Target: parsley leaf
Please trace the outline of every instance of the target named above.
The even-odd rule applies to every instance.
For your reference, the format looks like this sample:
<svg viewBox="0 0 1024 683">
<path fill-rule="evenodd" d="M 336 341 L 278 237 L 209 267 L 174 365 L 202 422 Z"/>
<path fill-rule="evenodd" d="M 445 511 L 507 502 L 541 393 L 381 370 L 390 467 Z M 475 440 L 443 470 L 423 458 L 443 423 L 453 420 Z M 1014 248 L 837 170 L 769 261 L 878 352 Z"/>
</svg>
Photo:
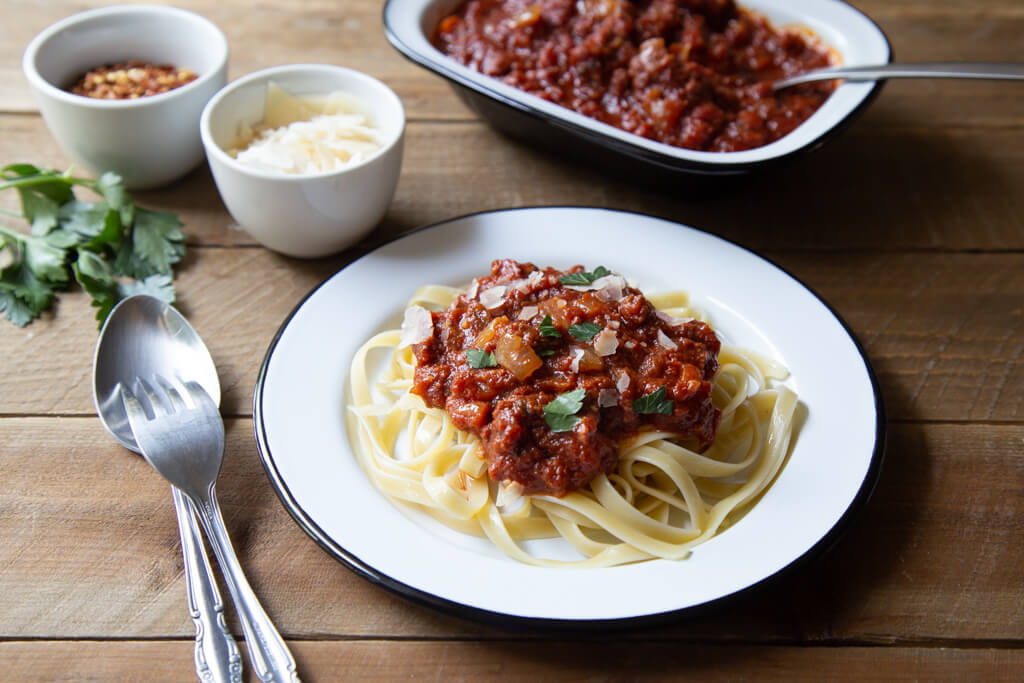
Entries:
<svg viewBox="0 0 1024 683">
<path fill-rule="evenodd" d="M 553 338 L 561 338 L 561 333 L 554 325 L 550 315 L 545 315 L 539 326 L 539 330 L 542 337 Z"/>
<path fill-rule="evenodd" d="M 550 357 L 556 353 L 556 349 L 541 349 L 536 351 L 536 354 L 540 357 Z"/>
<path fill-rule="evenodd" d="M 559 283 L 566 285 L 576 285 L 585 286 L 590 284 L 599 278 L 612 274 L 609 270 L 603 266 L 599 266 L 590 272 L 585 271 L 567 274 L 559 277 Z"/>
<path fill-rule="evenodd" d="M 671 415 L 674 408 L 674 403 L 671 399 L 667 399 L 667 388 L 663 385 L 656 390 L 640 398 L 636 399 L 631 403 L 634 411 L 639 414 L 654 414 Z"/>
<path fill-rule="evenodd" d="M 57 290 L 66 289 L 73 278 L 92 298 L 101 325 L 117 300 L 143 291 L 171 303 L 174 299 L 172 266 L 181 260 L 185 249 L 181 223 L 174 214 L 138 208 L 134 203 L 117 174 L 108 172 L 96 179 L 73 177 L 70 173 L 37 167 L 30 164 L 11 164 L 0 169 L 0 190 L 15 189 L 21 200 L 21 215 L 29 224 L 30 235 L 0 225 L 0 263 L 7 264 L 0 267 L 0 313 L 19 326 L 27 325 L 52 305 Z M 76 200 L 74 186 L 84 187 L 96 193 L 102 201 L 88 202 Z M 134 281 L 127 282 L 117 276 L 130 276 Z M 7 215 L 19 216 L 15 212 L 3 211 Z"/>
<path fill-rule="evenodd" d="M 543 407 L 545 420 L 550 428 L 555 432 L 571 431 L 580 420 L 576 415 L 582 407 L 583 401 L 586 396 L 586 391 L 582 388 L 560 394 Z"/>
<path fill-rule="evenodd" d="M 600 325 L 592 322 L 584 322 L 576 324 L 570 326 L 568 330 L 570 334 L 576 339 L 580 341 L 587 342 L 593 339 L 604 327 Z"/>
<path fill-rule="evenodd" d="M 466 351 L 467 361 L 471 368 L 479 369 L 492 367 L 496 367 L 497 363 L 493 354 L 480 349 L 471 348 Z"/>
</svg>

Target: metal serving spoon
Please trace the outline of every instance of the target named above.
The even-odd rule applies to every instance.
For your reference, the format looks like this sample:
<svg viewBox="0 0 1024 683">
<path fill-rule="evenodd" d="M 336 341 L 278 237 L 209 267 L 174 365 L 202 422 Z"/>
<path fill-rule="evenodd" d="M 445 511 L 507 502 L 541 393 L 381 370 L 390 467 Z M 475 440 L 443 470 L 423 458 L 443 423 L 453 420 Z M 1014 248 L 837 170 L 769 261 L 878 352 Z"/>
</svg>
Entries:
<svg viewBox="0 0 1024 683">
<path fill-rule="evenodd" d="M 842 79 L 853 82 L 881 80 L 893 78 L 951 78 L 1024 80 L 1024 63 L 905 63 L 868 66 L 834 67 L 819 69 L 776 81 L 773 85 L 773 90 L 778 90 L 802 83 L 824 80 Z"/>
<path fill-rule="evenodd" d="M 215 366 L 207 349 L 196 332 L 174 308 L 153 297 L 139 295 L 124 299 L 110 313 L 97 340 L 93 368 L 93 395 L 98 414 L 105 428 L 125 447 L 137 453 L 141 453 L 130 427 L 118 387 L 122 383 L 127 387 L 137 376 L 170 375 L 198 382 L 217 404 L 220 399 L 220 387 Z M 196 630 L 195 663 L 199 680 L 232 683 L 241 681 L 242 664 L 238 648 L 225 624 L 223 605 L 195 518 L 182 493 L 172 486 L 172 494 L 179 524 L 189 608 Z"/>
</svg>

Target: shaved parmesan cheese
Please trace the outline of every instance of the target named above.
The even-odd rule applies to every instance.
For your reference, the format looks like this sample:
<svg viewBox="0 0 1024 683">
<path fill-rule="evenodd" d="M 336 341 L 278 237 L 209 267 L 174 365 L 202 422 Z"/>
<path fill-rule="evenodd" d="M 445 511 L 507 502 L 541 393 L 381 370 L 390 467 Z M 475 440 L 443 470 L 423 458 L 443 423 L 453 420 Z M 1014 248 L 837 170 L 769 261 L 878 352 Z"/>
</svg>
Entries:
<svg viewBox="0 0 1024 683">
<path fill-rule="evenodd" d="M 593 344 L 595 352 L 600 356 L 606 356 L 614 354 L 618 347 L 618 341 L 616 331 L 606 328 L 595 336 Z"/>
<path fill-rule="evenodd" d="M 630 385 L 630 377 L 628 373 L 622 370 L 616 382 L 616 388 L 620 394 L 624 394 Z"/>
<path fill-rule="evenodd" d="M 403 348 L 426 341 L 433 337 L 433 322 L 430 312 L 417 304 L 406 309 L 401 327 L 401 335 L 398 348 Z"/>
<path fill-rule="evenodd" d="M 495 498 L 495 506 L 502 508 L 509 508 L 513 506 L 522 499 L 525 488 L 519 482 L 504 482 L 499 485 L 497 494 Z"/>
<path fill-rule="evenodd" d="M 657 340 L 660 345 L 666 349 L 670 350 L 674 350 L 678 348 L 677 344 L 665 334 L 663 330 L 659 329 L 657 333 Z"/>
<path fill-rule="evenodd" d="M 539 307 L 530 305 L 523 307 L 517 317 L 518 320 L 525 321 L 531 320 L 533 318 L 539 313 Z"/>
<path fill-rule="evenodd" d="M 267 87 L 264 121 L 254 126 L 241 125 L 235 146 L 227 153 L 246 166 L 293 175 L 321 173 L 339 170 L 362 161 L 375 154 L 383 145 L 383 138 L 364 111 L 365 107 L 359 100 L 340 91 L 326 96 L 295 97 L 271 82 Z"/>
<path fill-rule="evenodd" d="M 508 288 L 503 285 L 498 285 L 487 289 L 480 293 L 479 300 L 484 307 L 489 310 L 496 308 L 503 304 L 505 300 L 505 294 Z"/>
<path fill-rule="evenodd" d="M 656 315 L 658 319 L 673 327 L 677 327 L 694 320 L 693 318 L 684 318 L 672 316 L 661 311 L 656 311 Z"/>
<path fill-rule="evenodd" d="M 600 390 L 598 397 L 598 406 L 602 408 L 614 406 L 618 404 L 618 393 L 613 389 L 604 388 Z"/>
<path fill-rule="evenodd" d="M 622 299 L 623 295 L 623 290 L 626 285 L 624 278 L 618 275 L 614 274 L 602 277 L 594 281 L 593 285 L 597 288 L 599 297 L 606 301 L 618 301 Z"/>
<path fill-rule="evenodd" d="M 478 295 L 480 283 L 479 279 L 474 279 L 471 284 L 467 292 L 467 296 L 472 299 L 476 299 Z"/>
<path fill-rule="evenodd" d="M 572 350 L 573 356 L 571 363 L 571 370 L 574 374 L 579 372 L 579 365 L 580 361 L 583 357 L 585 352 L 582 348 L 576 348 Z"/>
</svg>

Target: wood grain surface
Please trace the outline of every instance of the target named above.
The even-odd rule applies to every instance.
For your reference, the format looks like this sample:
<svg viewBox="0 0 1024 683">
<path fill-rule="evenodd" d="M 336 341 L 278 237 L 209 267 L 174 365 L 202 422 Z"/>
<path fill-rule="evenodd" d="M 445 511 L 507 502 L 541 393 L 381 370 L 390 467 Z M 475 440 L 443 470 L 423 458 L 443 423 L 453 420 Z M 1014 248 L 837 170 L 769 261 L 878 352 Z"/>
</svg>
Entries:
<svg viewBox="0 0 1024 683">
<path fill-rule="evenodd" d="M 354 67 L 383 79 L 401 96 L 408 118 L 405 159 L 395 199 L 379 229 L 357 248 L 329 258 L 303 262 L 261 248 L 228 215 L 205 166 L 166 188 L 134 194 L 140 204 L 177 212 L 185 223 L 190 250 L 178 273 L 179 306 L 205 338 L 220 372 L 228 445 L 218 486 L 228 528 L 251 583 L 294 651 L 304 680 L 562 681 L 567 680 L 857 680 L 1016 681 L 1024 678 L 1024 104 L 1024 85 L 987 82 L 893 81 L 849 131 L 819 151 L 778 171 L 711 188 L 647 187 L 507 139 L 476 118 L 442 81 L 405 60 L 385 41 L 380 3 L 370 0 L 279 0 L 264 2 L 182 0 L 175 5 L 200 12 L 222 27 L 231 45 L 230 77 L 289 62 L 325 62 Z M 539 205 L 600 206 L 657 215 L 721 235 L 768 257 L 813 288 L 845 320 L 864 347 L 881 383 L 889 421 L 888 449 L 875 494 L 830 552 L 719 611 L 658 627 L 597 634 L 532 632 L 485 626 L 409 603 L 363 580 L 328 556 L 296 525 L 277 498 L 260 462 L 252 433 L 252 397 L 260 363 L 278 327 L 307 292 L 367 249 L 419 226 L 487 209 Z M 97 330 L 87 298 L 77 291 L 63 294 L 53 310 L 25 329 L 0 321 L 0 677 L 14 681 L 191 680 L 193 627 L 185 609 L 181 555 L 169 488 L 142 459 L 113 443 L 94 414 L 90 366 Z M 855 3 L 885 30 L 898 61 L 1014 61 L 1024 56 L 1024 6 L 1017 0 L 862 0 Z M 62 168 L 69 163 L 46 130 L 21 71 L 21 55 L 34 34 L 65 15 L 112 2 L 6 0 L 0 25 L 0 164 L 20 161 Z M 241 642 L 241 629 L 229 609 L 228 624 Z M 0 207 L 16 209 L 16 197 L 5 194 Z"/>
</svg>

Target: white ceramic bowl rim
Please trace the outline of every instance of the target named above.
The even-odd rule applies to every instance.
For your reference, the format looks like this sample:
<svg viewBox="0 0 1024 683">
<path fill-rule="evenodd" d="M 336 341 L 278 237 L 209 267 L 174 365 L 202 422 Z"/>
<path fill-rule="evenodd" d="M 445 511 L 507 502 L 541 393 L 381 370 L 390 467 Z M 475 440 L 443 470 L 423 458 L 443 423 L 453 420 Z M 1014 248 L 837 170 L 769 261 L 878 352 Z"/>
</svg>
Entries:
<svg viewBox="0 0 1024 683">
<path fill-rule="evenodd" d="M 214 95 L 203 110 L 200 121 L 200 132 L 207 154 L 213 154 L 223 163 L 239 172 L 253 177 L 286 182 L 299 182 L 313 178 L 327 178 L 344 175 L 371 163 L 396 145 L 402 138 L 405 125 L 404 107 L 398 95 L 382 81 L 364 72 L 342 66 L 309 63 L 285 65 L 263 69 L 234 80 Z M 395 132 L 378 150 L 364 159 L 340 169 L 317 173 L 287 174 L 256 168 L 239 162 L 222 149 L 213 138 L 210 128 L 212 113 L 221 102 L 234 91 L 254 82 L 269 81 L 275 76 L 303 71 L 334 73 L 342 73 L 365 81 L 381 91 L 393 105 L 399 119 Z"/>
<path fill-rule="evenodd" d="M 155 5 L 116 5 L 93 9 L 74 14 L 50 25 L 31 40 L 23 56 L 23 71 L 33 86 L 52 97 L 65 102 L 84 107 L 102 109 L 125 109 L 151 106 L 169 99 L 182 96 L 210 81 L 228 60 L 229 50 L 227 39 L 219 27 L 201 15 L 180 8 Z M 130 15 L 151 15 L 155 18 L 171 16 L 193 22 L 207 30 L 220 49 L 216 59 L 216 67 L 205 71 L 194 80 L 185 85 L 166 92 L 133 99 L 99 99 L 73 94 L 52 83 L 40 74 L 36 65 L 38 55 L 54 37 L 67 29 L 89 21 L 110 17 Z"/>
</svg>

